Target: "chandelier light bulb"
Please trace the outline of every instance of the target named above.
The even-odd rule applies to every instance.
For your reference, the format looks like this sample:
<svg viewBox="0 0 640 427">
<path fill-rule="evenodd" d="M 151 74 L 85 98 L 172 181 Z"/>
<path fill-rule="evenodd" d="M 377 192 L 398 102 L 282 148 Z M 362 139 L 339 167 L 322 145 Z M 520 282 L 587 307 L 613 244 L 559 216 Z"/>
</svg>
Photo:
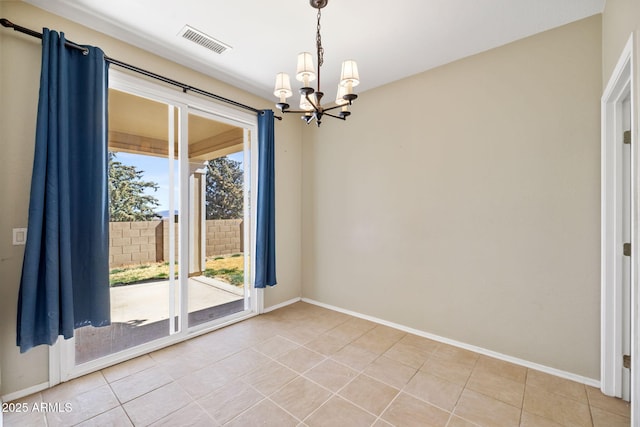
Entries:
<svg viewBox="0 0 640 427">
<path fill-rule="evenodd" d="M 284 103 L 288 97 L 292 96 L 292 92 L 291 87 L 289 75 L 285 73 L 280 73 L 276 75 L 276 79 L 274 91 L 274 95 L 280 98 L 280 102 Z"/>
<path fill-rule="evenodd" d="M 344 105 L 348 104 L 348 101 L 343 96 L 347 94 L 347 90 L 346 86 L 340 85 L 338 85 L 337 93 L 336 97 L 335 102 L 338 105 Z"/>
<path fill-rule="evenodd" d="M 354 60 L 347 60 L 342 63 L 342 69 L 340 81 L 340 84 L 344 86 L 353 87 L 357 86 L 359 83 L 359 76 L 357 64 Z"/>
<path fill-rule="evenodd" d="M 303 52 L 298 55 L 297 64 L 296 79 L 304 84 L 305 88 L 309 86 L 309 82 L 315 80 L 316 77 L 315 72 L 312 55 L 308 52 Z"/>
<path fill-rule="evenodd" d="M 305 95 L 301 95 L 300 100 L 300 108 L 305 111 L 310 111 L 314 110 L 314 108 L 312 104 L 308 101 Z M 312 102 L 315 102 L 315 94 L 312 94 L 308 96 L 310 98 Z"/>
</svg>

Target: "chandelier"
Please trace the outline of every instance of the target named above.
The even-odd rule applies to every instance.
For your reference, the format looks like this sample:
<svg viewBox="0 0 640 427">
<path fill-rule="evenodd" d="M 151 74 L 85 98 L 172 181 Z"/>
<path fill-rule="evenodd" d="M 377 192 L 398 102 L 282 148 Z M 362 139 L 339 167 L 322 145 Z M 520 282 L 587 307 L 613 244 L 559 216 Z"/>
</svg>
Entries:
<svg viewBox="0 0 640 427">
<path fill-rule="evenodd" d="M 311 52 L 303 52 L 298 55 L 296 77 L 304 85 L 299 89 L 300 97 L 300 110 L 289 110 L 289 105 L 286 100 L 292 93 L 289 75 L 282 72 L 276 75 L 274 95 L 281 100 L 275 106 L 283 113 L 295 113 L 302 114 L 302 119 L 308 124 L 315 120 L 319 128 L 324 115 L 344 120 L 351 114 L 347 109 L 357 97 L 352 88 L 359 84 L 359 76 L 356 62 L 352 60 L 343 61 L 340 81 L 337 91 L 335 102 L 327 106 L 321 105 L 324 94 L 320 89 L 320 73 L 323 62 L 324 50 L 322 46 L 320 29 L 321 9 L 327 5 L 328 0 L 310 0 L 310 5 L 318 10 L 317 15 L 316 48 L 316 55 L 318 66 L 317 75 L 315 71 Z M 312 89 L 309 83 L 317 78 L 317 90 Z M 328 113 L 337 109 L 342 109 L 338 114 Z"/>
</svg>

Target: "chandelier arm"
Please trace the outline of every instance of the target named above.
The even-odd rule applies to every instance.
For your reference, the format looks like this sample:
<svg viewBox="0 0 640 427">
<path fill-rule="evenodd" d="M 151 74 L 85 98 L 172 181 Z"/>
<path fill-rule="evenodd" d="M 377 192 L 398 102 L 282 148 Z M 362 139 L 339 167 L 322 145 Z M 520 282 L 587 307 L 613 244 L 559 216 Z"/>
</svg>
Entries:
<svg viewBox="0 0 640 427">
<path fill-rule="evenodd" d="M 314 109 L 315 112 L 320 112 L 320 105 L 316 105 L 310 98 L 308 93 L 306 93 L 305 96 L 306 99 L 309 103 Z"/>
<path fill-rule="evenodd" d="M 324 115 L 335 118 L 342 120 L 346 120 L 346 117 L 343 117 L 328 113 L 325 112 Z"/>
<path fill-rule="evenodd" d="M 308 114 L 312 113 L 311 111 L 301 110 L 286 110 L 281 112 L 285 113 L 289 113 L 304 114 Z"/>
<path fill-rule="evenodd" d="M 323 109 L 324 112 L 333 110 L 339 108 L 344 107 L 342 106 L 347 106 L 347 104 L 343 104 L 345 105 L 337 105 L 326 108 Z"/>
</svg>

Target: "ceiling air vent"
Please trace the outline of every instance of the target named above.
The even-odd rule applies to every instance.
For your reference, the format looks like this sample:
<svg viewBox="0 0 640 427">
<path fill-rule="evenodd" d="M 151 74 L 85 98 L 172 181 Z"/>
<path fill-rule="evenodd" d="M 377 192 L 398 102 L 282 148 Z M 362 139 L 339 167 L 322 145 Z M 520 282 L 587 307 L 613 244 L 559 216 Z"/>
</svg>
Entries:
<svg viewBox="0 0 640 427">
<path fill-rule="evenodd" d="M 216 53 L 221 54 L 228 50 L 232 49 L 232 47 L 222 42 L 217 40 L 198 30 L 187 25 L 180 31 L 179 35 L 186 39 L 191 41 L 208 49 Z"/>
</svg>

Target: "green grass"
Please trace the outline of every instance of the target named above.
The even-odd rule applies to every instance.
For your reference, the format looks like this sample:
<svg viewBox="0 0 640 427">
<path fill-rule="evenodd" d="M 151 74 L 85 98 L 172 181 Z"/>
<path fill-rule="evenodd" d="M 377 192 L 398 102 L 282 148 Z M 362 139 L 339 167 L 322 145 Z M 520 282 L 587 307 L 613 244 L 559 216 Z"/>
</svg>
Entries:
<svg viewBox="0 0 640 427">
<path fill-rule="evenodd" d="M 217 257 L 206 262 L 206 269 L 204 273 L 205 276 L 221 280 L 236 286 L 243 286 L 244 282 L 244 257 L 240 254 L 235 254 L 230 257 Z"/>
<path fill-rule="evenodd" d="M 169 278 L 169 270 L 168 263 L 150 263 L 117 268 L 111 270 L 109 276 L 110 286 L 123 286 L 143 282 L 154 280 L 163 280 Z"/>
<path fill-rule="evenodd" d="M 149 263 L 137 265 L 119 267 L 110 270 L 110 287 L 123 286 L 156 280 L 165 280 L 169 278 L 169 262 L 160 262 L 158 263 Z M 206 269 L 203 275 L 229 283 L 235 286 L 243 286 L 244 282 L 244 257 L 240 254 L 235 254 L 229 257 L 216 257 L 206 261 Z"/>
<path fill-rule="evenodd" d="M 217 270 L 215 269 L 207 268 L 204 273 L 205 276 L 213 278 L 227 282 L 235 286 L 242 286 L 244 283 L 244 273 L 236 268 L 230 269 L 225 269 L 225 268 Z"/>
</svg>

